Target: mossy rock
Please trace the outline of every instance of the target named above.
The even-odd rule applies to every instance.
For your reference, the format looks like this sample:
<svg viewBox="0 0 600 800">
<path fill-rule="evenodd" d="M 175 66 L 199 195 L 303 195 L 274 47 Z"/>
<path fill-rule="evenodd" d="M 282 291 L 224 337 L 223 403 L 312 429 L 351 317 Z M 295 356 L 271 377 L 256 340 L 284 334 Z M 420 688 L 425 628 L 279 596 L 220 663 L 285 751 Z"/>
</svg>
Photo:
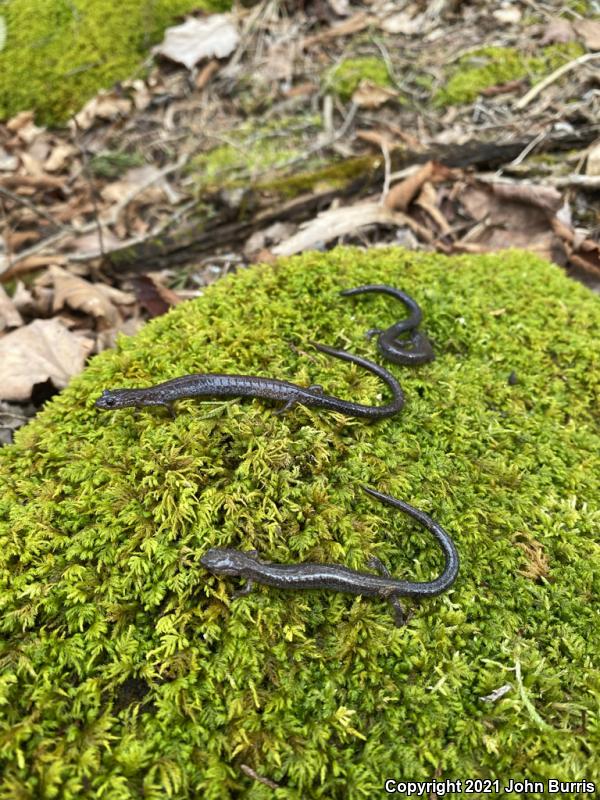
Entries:
<svg viewBox="0 0 600 800">
<path fill-rule="evenodd" d="M 210 10 L 223 10 L 232 4 L 227 0 L 121 0 L 117 3 L 110 0 L 6 0 L 0 6 L 0 14 L 5 24 L 5 45 L 0 51 L 0 119 L 5 119 L 24 109 L 35 109 L 37 121 L 46 124 L 58 124 L 63 122 L 101 89 L 109 87 L 116 81 L 128 78 L 140 66 L 151 46 L 161 40 L 165 28 L 175 23 L 178 16 L 201 7 Z"/>
<path fill-rule="evenodd" d="M 600 780 L 598 709 L 600 630 L 597 601 L 600 590 L 600 433 L 598 421 L 600 302 L 556 267 L 522 252 L 451 258 L 394 249 L 363 251 L 347 248 L 239 271 L 102 354 L 0 453 L 0 537 L 2 624 L 0 688 L 4 798 L 360 798 L 382 796 L 384 779 L 458 778 Z M 404 311 L 389 297 L 340 298 L 339 289 L 378 281 L 402 287 L 419 300 L 438 359 L 418 369 L 391 366 L 406 390 L 406 408 L 396 417 L 375 423 L 301 406 L 280 416 L 263 400 L 180 401 L 175 420 L 156 409 L 97 412 L 93 402 L 104 387 L 147 385 L 193 371 L 224 371 L 279 377 L 365 403 L 384 403 L 387 389 L 365 371 L 314 352 L 311 338 L 377 357 L 364 331 L 397 321 Z M 452 591 L 416 606 L 406 627 L 396 628 L 386 602 L 321 591 L 288 593 L 267 587 L 233 600 L 237 581 L 209 576 L 199 561 L 211 545 L 255 549 L 266 559 L 283 562 L 329 561 L 362 570 L 376 553 L 397 576 L 423 581 L 440 572 L 442 558 L 431 536 L 406 517 L 361 493 L 361 483 L 391 493 L 431 513 L 454 536 L 462 568 Z M 247 766 L 281 786 L 276 791 L 248 776 Z M 488 697 L 508 683 L 511 690 L 495 700 Z"/>
</svg>

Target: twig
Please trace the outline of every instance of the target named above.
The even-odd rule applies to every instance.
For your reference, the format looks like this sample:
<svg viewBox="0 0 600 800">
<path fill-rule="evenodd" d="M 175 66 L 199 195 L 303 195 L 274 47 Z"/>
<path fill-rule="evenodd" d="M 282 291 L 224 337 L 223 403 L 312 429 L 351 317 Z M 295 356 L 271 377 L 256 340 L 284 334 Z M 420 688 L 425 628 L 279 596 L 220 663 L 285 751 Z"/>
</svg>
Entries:
<svg viewBox="0 0 600 800">
<path fill-rule="evenodd" d="M 95 225 L 98 235 L 99 246 L 100 252 L 103 258 L 105 257 L 102 225 L 100 220 L 99 209 L 97 199 L 97 188 L 93 180 L 92 180 L 87 153 L 80 142 L 81 131 L 76 116 L 73 116 L 73 140 L 79 151 L 82 159 L 82 173 L 87 181 L 90 188 L 90 195 L 94 211 Z"/>
<path fill-rule="evenodd" d="M 52 224 L 58 229 L 67 230 L 67 227 L 58 222 L 49 214 L 42 209 L 38 208 L 30 201 L 23 197 L 12 192 L 4 187 L 0 186 L 0 193 L 1 193 L 12 200 L 28 208 L 36 214 L 50 222 Z"/>
<path fill-rule="evenodd" d="M 106 218 L 99 220 L 102 226 L 107 227 L 116 223 L 121 212 L 136 196 L 158 180 L 182 167 L 189 158 L 189 154 L 183 154 L 176 163 L 165 167 L 142 184 L 136 187 L 114 206 Z M 36 254 L 69 235 L 74 235 L 78 236 L 93 231 L 98 225 L 97 219 L 80 227 L 63 227 L 60 231 L 31 247 L 12 256 L 11 267 L 31 256 Z M 68 260 L 87 260 L 93 256 L 88 255 L 84 257 L 70 255 Z M 169 218 L 165 227 L 170 224 L 173 218 Z M 158 230 L 153 231 L 152 236 L 161 230 L 160 225 Z M 92 257 L 97 257 L 104 253 L 97 253 Z M 187 206 L 183 208 L 183 214 L 187 210 Z M 138 241 L 133 239 L 133 243 Z"/>
<path fill-rule="evenodd" d="M 547 131 L 543 131 L 530 141 L 517 157 L 499 169 L 496 174 L 499 176 L 502 174 L 503 170 L 512 167 L 518 166 L 537 145 L 547 137 Z"/>
<path fill-rule="evenodd" d="M 384 169 L 385 169 L 383 186 L 382 191 L 382 195 L 380 201 L 380 205 L 384 206 L 389 189 L 391 180 L 391 160 L 389 150 L 386 142 L 383 138 L 380 143 L 380 148 L 381 148 L 384 160 Z"/>
<path fill-rule="evenodd" d="M 572 174 L 565 176 L 546 176 L 535 186 L 553 186 L 558 188 L 577 187 L 584 189 L 596 190 L 600 189 L 600 176 L 596 176 L 576 174 Z M 502 183 L 508 185 L 533 185 L 531 179 L 522 180 L 505 176 L 501 176 L 497 173 L 478 173 L 477 180 L 486 183 Z"/>
<path fill-rule="evenodd" d="M 141 236 L 128 239 L 124 241 L 116 248 L 112 248 L 109 253 L 116 249 L 121 250 L 132 246 L 141 244 L 150 239 L 157 237 L 173 224 L 179 220 L 192 208 L 196 205 L 196 201 L 193 199 L 179 208 L 169 217 L 154 228 Z M 97 251 L 78 254 L 73 254 L 69 255 L 69 262 L 85 262 L 98 257 L 102 254 Z"/>
<path fill-rule="evenodd" d="M 513 108 L 516 110 L 521 110 L 527 106 L 534 98 L 549 86 L 565 74 L 575 68 L 590 61 L 600 58 L 599 52 L 585 54 L 563 65 L 537 84 L 523 97 L 514 104 Z"/>
</svg>

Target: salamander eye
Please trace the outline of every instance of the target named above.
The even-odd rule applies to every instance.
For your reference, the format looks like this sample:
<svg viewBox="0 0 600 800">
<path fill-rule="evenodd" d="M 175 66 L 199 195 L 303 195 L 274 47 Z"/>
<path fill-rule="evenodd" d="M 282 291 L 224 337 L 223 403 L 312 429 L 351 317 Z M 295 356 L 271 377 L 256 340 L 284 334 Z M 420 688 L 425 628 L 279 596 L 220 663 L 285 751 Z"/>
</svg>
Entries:
<svg viewBox="0 0 600 800">
<path fill-rule="evenodd" d="M 96 404 L 103 408 L 112 407 L 115 405 L 116 400 L 109 390 L 104 390 L 100 398 L 98 400 Z"/>
</svg>

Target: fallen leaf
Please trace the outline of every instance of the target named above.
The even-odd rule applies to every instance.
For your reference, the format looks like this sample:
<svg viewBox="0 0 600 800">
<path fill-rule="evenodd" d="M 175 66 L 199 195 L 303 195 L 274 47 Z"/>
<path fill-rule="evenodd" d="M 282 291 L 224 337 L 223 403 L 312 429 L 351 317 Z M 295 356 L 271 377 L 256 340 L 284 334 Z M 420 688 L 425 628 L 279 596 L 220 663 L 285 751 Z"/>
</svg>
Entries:
<svg viewBox="0 0 600 800">
<path fill-rule="evenodd" d="M 110 326 L 115 325 L 119 317 L 117 310 L 107 297 L 100 291 L 96 285 L 70 273 L 63 268 L 53 265 L 48 269 L 48 275 L 52 280 L 54 286 L 53 313 L 66 306 L 77 311 L 81 311 L 98 319 L 105 320 Z"/>
<path fill-rule="evenodd" d="M 69 331 L 57 320 L 37 320 L 8 334 L 0 339 L 0 398 L 10 401 L 22 401 L 29 400 L 34 385 L 50 380 L 56 388 L 62 388 L 66 386 L 70 378 L 82 370 L 86 358 L 93 348 L 91 340 Z"/>
<path fill-rule="evenodd" d="M 287 256 L 320 246 L 340 236 L 353 233 L 366 226 L 377 224 L 400 225 L 403 221 L 403 215 L 394 214 L 391 210 L 373 201 L 364 201 L 353 206 L 331 209 L 322 212 L 314 219 L 302 225 L 300 231 L 270 250 L 274 254 L 280 256 Z"/>
<path fill-rule="evenodd" d="M 217 73 L 219 69 L 219 63 L 215 58 L 214 60 L 209 61 L 198 74 L 195 80 L 196 89 L 201 90 L 207 85 L 213 76 L 213 75 Z"/>
<path fill-rule="evenodd" d="M 101 192 L 102 198 L 108 202 L 117 203 L 127 196 L 135 195 L 135 199 L 138 204 L 147 204 L 159 202 L 165 199 L 171 204 L 175 204 L 180 201 L 181 195 L 172 189 L 166 177 L 160 177 L 162 171 L 153 165 L 131 168 L 118 180 L 106 185 Z"/>
<path fill-rule="evenodd" d="M 377 108 L 384 104 L 389 100 L 398 97 L 398 92 L 392 89 L 378 85 L 368 79 L 363 79 L 352 95 L 352 100 L 357 106 L 365 108 Z"/>
<path fill-rule="evenodd" d="M 386 198 L 385 203 L 387 208 L 405 211 L 420 190 L 423 184 L 431 178 L 434 168 L 434 162 L 429 161 L 402 181 L 391 188 Z"/>
<path fill-rule="evenodd" d="M 366 28 L 374 20 L 366 12 L 360 11 L 345 21 L 336 25 L 332 26 L 321 32 L 305 38 L 300 43 L 300 48 L 307 48 L 317 43 L 341 36 L 350 35 Z"/>
<path fill-rule="evenodd" d="M 586 174 L 590 176 L 600 176 L 600 140 L 598 140 L 589 147 L 586 164 Z"/>
<path fill-rule="evenodd" d="M 426 14 L 412 14 L 406 11 L 402 11 L 389 15 L 381 21 L 380 26 L 385 32 L 392 34 L 402 34 L 408 36 L 412 36 L 422 31 Z M 417 10 L 415 6 L 412 6 L 413 10 Z"/>
<path fill-rule="evenodd" d="M 19 162 L 17 157 L 7 152 L 4 148 L 0 146 L 0 171 L 12 172 L 18 168 Z"/>
<path fill-rule="evenodd" d="M 415 201 L 417 205 L 427 212 L 437 225 L 443 235 L 447 235 L 451 233 L 451 227 L 441 211 L 438 207 L 437 202 L 437 194 L 435 189 L 431 183 L 426 182 L 423 186 L 419 195 Z"/>
<path fill-rule="evenodd" d="M 13 301 L 8 295 L 2 286 L 0 284 L 0 332 L 8 328 L 15 328 L 23 325 L 23 320 Z"/>
<path fill-rule="evenodd" d="M 68 144 L 58 144 L 52 151 L 44 163 L 44 169 L 49 172 L 57 172 L 62 170 L 67 166 L 69 161 L 76 151 L 74 147 Z"/>
<path fill-rule="evenodd" d="M 492 12 L 493 16 L 499 23 L 506 24 L 516 24 L 521 20 L 522 12 L 517 6 L 505 6 L 505 7 L 497 9 Z"/>
<path fill-rule="evenodd" d="M 588 49 L 593 51 L 600 50 L 600 21 L 589 19 L 580 19 L 573 23 L 573 27 Z"/>
<path fill-rule="evenodd" d="M 132 101 L 115 91 L 106 91 L 102 90 L 93 98 L 75 115 L 74 120 L 69 122 L 69 126 L 74 134 L 80 129 L 85 131 L 92 127 L 96 119 L 108 120 L 109 121 L 118 117 L 127 115 L 130 111 L 132 107 Z"/>
<path fill-rule="evenodd" d="M 20 112 L 6 122 L 6 128 L 12 133 L 18 133 L 23 128 L 31 124 L 34 118 L 34 112 L 31 110 L 25 110 Z"/>
<path fill-rule="evenodd" d="M 553 17 L 547 25 L 540 41 L 540 45 L 544 46 L 555 43 L 566 43 L 575 40 L 576 36 L 572 25 L 567 19 L 560 17 Z"/>
<path fill-rule="evenodd" d="M 165 313 L 173 306 L 181 302 L 180 298 L 171 289 L 158 283 L 152 276 L 146 275 L 141 275 L 133 278 L 133 284 L 137 298 L 140 303 L 149 313 L 151 317 L 159 316 Z"/>
<path fill-rule="evenodd" d="M 167 28 L 163 42 L 152 49 L 154 53 L 168 58 L 185 66 L 190 70 L 203 58 L 225 58 L 234 51 L 239 41 L 239 35 L 230 14 L 214 14 L 204 19 L 190 18 L 178 26 Z"/>
<path fill-rule="evenodd" d="M 479 182 L 473 185 L 465 184 L 457 196 L 464 210 L 478 223 L 454 246 L 455 250 L 465 252 L 487 252 L 509 248 L 521 248 L 535 253 L 558 264 L 566 264 L 565 246 L 552 228 L 553 215 L 563 203 L 559 192 L 552 187 L 495 184 L 489 185 Z"/>
</svg>

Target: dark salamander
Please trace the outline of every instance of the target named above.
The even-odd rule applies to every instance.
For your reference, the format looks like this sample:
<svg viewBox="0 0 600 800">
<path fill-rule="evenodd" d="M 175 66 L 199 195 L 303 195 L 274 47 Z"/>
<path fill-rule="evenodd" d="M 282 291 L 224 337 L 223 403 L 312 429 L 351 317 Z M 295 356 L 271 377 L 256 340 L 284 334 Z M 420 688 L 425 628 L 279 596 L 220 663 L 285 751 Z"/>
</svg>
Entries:
<svg viewBox="0 0 600 800">
<path fill-rule="evenodd" d="M 410 313 L 408 317 L 384 330 L 372 329 L 366 334 L 370 337 L 379 334 L 378 345 L 380 352 L 388 361 L 404 365 L 417 365 L 429 362 L 435 358 L 431 343 L 422 333 L 416 330 L 422 319 L 422 312 L 415 300 L 403 291 L 387 285 L 369 284 L 352 289 L 341 291 L 341 296 L 352 296 L 372 292 L 388 294 L 402 301 L 408 309 Z M 404 334 L 409 338 L 399 338 Z"/>
<path fill-rule="evenodd" d="M 340 565 L 315 563 L 285 564 L 268 563 L 259 559 L 255 551 L 246 552 L 228 548 L 211 548 L 200 559 L 203 566 L 214 574 L 247 578 L 247 584 L 240 594 L 249 592 L 256 582 L 282 589 L 325 589 L 357 595 L 384 597 L 392 602 L 396 613 L 396 625 L 404 625 L 404 614 L 397 599 L 400 595 L 415 598 L 426 598 L 438 595 L 450 587 L 458 576 L 459 558 L 455 545 L 446 531 L 426 513 L 401 500 L 366 487 L 362 487 L 365 492 L 382 502 L 400 509 L 418 521 L 435 536 L 445 556 L 445 566 L 441 576 L 429 582 L 415 582 L 393 579 L 378 559 L 371 559 L 369 564 L 383 574 L 377 575 L 356 571 Z"/>
<path fill-rule="evenodd" d="M 369 406 L 344 400 L 325 394 L 321 386 L 312 386 L 307 388 L 282 380 L 251 376 L 230 374 L 192 374 L 180 377 L 146 388 L 140 388 L 105 390 L 95 403 L 96 409 L 113 410 L 127 407 L 166 406 L 172 411 L 173 402 L 183 398 L 206 397 L 252 397 L 284 402 L 281 411 L 286 411 L 297 404 L 328 409 L 350 416 L 377 419 L 393 416 L 402 409 L 404 402 L 402 390 L 396 379 L 384 368 L 362 357 L 317 343 L 312 343 L 320 351 L 363 367 L 381 378 L 391 391 L 393 398 L 388 404 L 380 406 Z"/>
</svg>

